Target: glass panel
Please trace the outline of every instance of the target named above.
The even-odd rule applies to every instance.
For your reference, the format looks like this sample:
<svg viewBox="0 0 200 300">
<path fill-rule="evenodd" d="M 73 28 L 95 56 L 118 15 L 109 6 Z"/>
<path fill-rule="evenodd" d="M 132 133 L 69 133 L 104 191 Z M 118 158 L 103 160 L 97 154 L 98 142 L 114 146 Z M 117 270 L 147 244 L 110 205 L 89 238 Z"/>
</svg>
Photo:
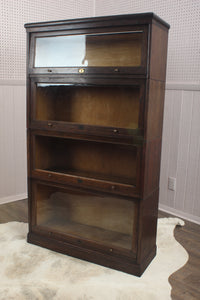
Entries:
<svg viewBox="0 0 200 300">
<path fill-rule="evenodd" d="M 66 139 L 54 137 L 36 136 L 35 145 L 35 168 L 54 172 L 75 175 L 90 178 L 134 185 L 136 180 L 136 154 L 137 152 L 136 147 L 130 149 L 125 146 L 121 145 L 102 143 L 87 141 L 82 141 Z"/>
<path fill-rule="evenodd" d="M 35 197 L 36 201 L 36 220 L 37 224 L 55 232 L 66 234 L 81 238 L 98 242 L 105 245 L 114 246 L 131 249 L 133 236 L 133 229 L 135 233 L 136 219 L 136 204 L 132 201 L 120 199 L 115 197 L 102 196 L 93 194 L 88 192 L 76 191 L 68 189 L 59 188 L 46 185 L 38 184 L 36 187 L 36 193 Z"/>
<path fill-rule="evenodd" d="M 98 67 L 103 66 L 118 66 L 122 67 L 129 66 L 141 66 L 141 57 L 142 41 L 143 31 L 137 31 L 135 32 L 107 33 L 84 35 L 69 35 L 46 37 L 36 37 L 35 59 L 34 66 L 37 67 L 67 67 L 90 66 L 94 66 Z"/>
<path fill-rule="evenodd" d="M 112 87 L 98 86 L 78 86 L 59 84 L 37 84 L 36 103 L 36 120 L 48 120 L 69 122 L 90 125 L 94 125 L 118 127 L 130 129 L 138 128 L 140 101 L 140 92 L 139 88 L 128 86 L 124 87 L 116 86 Z"/>
</svg>

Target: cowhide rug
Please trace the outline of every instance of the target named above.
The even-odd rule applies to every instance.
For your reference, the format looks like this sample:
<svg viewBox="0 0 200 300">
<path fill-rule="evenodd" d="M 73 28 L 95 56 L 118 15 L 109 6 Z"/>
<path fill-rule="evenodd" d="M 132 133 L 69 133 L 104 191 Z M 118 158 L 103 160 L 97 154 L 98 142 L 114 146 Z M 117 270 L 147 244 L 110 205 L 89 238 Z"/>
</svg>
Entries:
<svg viewBox="0 0 200 300">
<path fill-rule="evenodd" d="M 175 239 L 173 235 L 173 231 L 176 225 L 185 225 L 182 220 L 175 218 L 162 218 L 158 222 L 157 247 L 158 245 L 157 255 L 145 272 L 140 278 L 84 261 L 50 251 L 40 247 L 26 243 L 27 223 L 12 222 L 4 224 L 0 224 L 0 300 L 9 300 L 48 300 L 110 300 L 114 299 L 119 300 L 157 300 L 171 299 L 171 287 L 168 281 L 169 276 L 184 265 L 188 259 L 188 255 L 186 251 Z"/>
</svg>

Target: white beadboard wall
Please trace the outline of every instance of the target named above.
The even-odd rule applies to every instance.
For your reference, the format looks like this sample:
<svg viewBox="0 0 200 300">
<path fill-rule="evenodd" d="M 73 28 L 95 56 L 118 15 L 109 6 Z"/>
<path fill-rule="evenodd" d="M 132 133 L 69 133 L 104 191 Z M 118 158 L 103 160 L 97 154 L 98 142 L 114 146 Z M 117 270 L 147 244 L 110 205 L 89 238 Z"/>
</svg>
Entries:
<svg viewBox="0 0 200 300">
<path fill-rule="evenodd" d="M 26 169 L 26 97 L 25 93 L 26 93 L 25 85 L 20 82 L 0 82 L 0 204 L 16 200 L 27 198 L 27 189 L 26 178 L 27 174 Z"/>
<path fill-rule="evenodd" d="M 161 162 L 160 189 L 159 208 L 163 210 L 200 224 L 200 116 L 200 86 L 189 84 L 167 84 L 167 88 L 165 96 L 164 122 L 163 127 L 162 157 Z M 168 189 L 168 177 L 172 177 L 176 178 L 176 191 L 172 191 Z"/>
</svg>

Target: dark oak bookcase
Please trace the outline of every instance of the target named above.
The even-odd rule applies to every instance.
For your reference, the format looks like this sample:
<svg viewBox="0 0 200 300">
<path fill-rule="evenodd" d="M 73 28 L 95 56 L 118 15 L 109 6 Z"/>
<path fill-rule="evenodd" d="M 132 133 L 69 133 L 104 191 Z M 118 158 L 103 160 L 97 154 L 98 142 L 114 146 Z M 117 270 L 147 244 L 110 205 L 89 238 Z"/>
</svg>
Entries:
<svg viewBox="0 0 200 300">
<path fill-rule="evenodd" d="M 28 242 L 60 252 L 132 274 L 140 276 L 156 254 L 156 235 L 163 114 L 168 34 L 169 25 L 152 13 L 136 14 L 25 24 L 27 35 L 27 119 L 28 153 L 29 225 Z"/>
</svg>

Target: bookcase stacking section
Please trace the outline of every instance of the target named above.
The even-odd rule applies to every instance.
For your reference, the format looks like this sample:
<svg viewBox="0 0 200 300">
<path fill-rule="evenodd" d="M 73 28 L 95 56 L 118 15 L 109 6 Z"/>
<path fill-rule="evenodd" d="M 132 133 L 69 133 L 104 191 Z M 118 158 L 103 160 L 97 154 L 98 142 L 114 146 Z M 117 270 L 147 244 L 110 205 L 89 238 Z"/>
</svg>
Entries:
<svg viewBox="0 0 200 300">
<path fill-rule="evenodd" d="M 107 196 L 103 196 L 94 192 L 69 188 L 62 188 L 57 186 L 38 183 L 34 183 L 35 197 L 37 202 L 36 215 L 36 224 L 45 232 L 47 230 L 56 235 L 56 233 L 60 234 L 65 239 L 67 234 L 68 238 L 75 235 L 81 239 L 83 239 L 85 243 L 89 245 L 91 240 L 109 247 L 109 252 L 113 247 L 125 249 L 128 253 L 133 249 L 133 256 L 137 254 L 135 253 L 136 243 L 137 205 L 130 199 L 123 199 L 119 197 Z M 81 243 L 79 239 L 78 244 Z"/>
<path fill-rule="evenodd" d="M 27 116 L 28 162 L 29 224 L 28 242 L 59 252 L 135 275 L 140 276 L 156 254 L 156 237 L 162 131 L 167 50 L 167 42 L 169 25 L 153 13 L 136 14 L 25 24 L 27 35 Z"/>
</svg>

